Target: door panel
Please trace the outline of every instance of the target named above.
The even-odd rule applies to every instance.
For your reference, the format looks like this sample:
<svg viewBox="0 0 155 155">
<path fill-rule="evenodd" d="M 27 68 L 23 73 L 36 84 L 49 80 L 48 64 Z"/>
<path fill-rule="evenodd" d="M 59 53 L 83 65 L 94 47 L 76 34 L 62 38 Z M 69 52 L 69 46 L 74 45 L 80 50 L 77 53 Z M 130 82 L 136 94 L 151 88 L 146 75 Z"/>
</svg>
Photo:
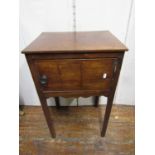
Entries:
<svg viewBox="0 0 155 155">
<path fill-rule="evenodd" d="M 103 58 L 104 59 L 99 59 L 83 61 L 82 63 L 82 67 L 83 83 L 83 87 L 86 89 L 108 89 L 110 85 L 110 82 L 113 76 L 113 59 Z"/>
<path fill-rule="evenodd" d="M 106 90 L 110 88 L 111 81 L 114 75 L 114 65 L 114 61 L 117 59 L 109 58 L 104 58 L 100 59 L 66 59 L 60 60 L 62 59 L 56 60 L 36 60 L 35 63 L 35 68 L 37 69 L 38 77 L 39 80 L 46 76 L 44 83 L 42 84 L 40 80 L 40 83 L 41 89 L 45 91 L 53 91 L 74 90 Z"/>
<path fill-rule="evenodd" d="M 47 84 L 43 86 L 41 85 L 43 90 L 67 90 L 65 89 L 73 90 L 80 89 L 80 82 L 81 78 L 80 69 L 80 65 L 79 61 L 65 60 L 37 60 L 35 63 L 35 65 L 37 69 L 38 73 L 38 77 L 43 77 L 41 76 L 46 75 L 47 77 Z"/>
</svg>

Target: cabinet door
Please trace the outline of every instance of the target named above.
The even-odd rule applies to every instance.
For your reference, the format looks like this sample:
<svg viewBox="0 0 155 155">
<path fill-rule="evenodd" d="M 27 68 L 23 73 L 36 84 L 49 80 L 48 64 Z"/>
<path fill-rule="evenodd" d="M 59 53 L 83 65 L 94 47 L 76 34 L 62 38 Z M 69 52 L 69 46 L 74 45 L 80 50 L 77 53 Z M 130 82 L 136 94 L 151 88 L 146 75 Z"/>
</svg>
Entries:
<svg viewBox="0 0 155 155">
<path fill-rule="evenodd" d="M 37 60 L 35 63 L 35 65 L 37 69 L 39 81 L 42 89 L 47 91 L 62 90 L 79 90 L 81 87 L 81 80 L 80 65 L 80 61 L 74 60 L 70 60 L 66 59 L 68 60 Z M 40 81 L 43 81 L 44 83 L 44 77 L 45 79 L 45 84 Z"/>
<path fill-rule="evenodd" d="M 82 61 L 82 69 L 83 87 L 84 89 L 101 90 L 109 89 L 113 78 L 114 78 L 114 73 L 116 70 L 116 59 L 108 58 L 104 58 L 100 59 L 95 59 Z"/>
<path fill-rule="evenodd" d="M 56 60 L 36 60 L 35 63 L 35 67 L 37 71 L 38 79 L 42 90 L 47 91 L 53 91 L 78 90 L 106 90 L 110 89 L 111 83 L 115 73 L 116 67 L 114 66 L 116 59 L 110 58 L 104 58 L 100 59 L 66 59 L 60 60 L 62 59 Z"/>
</svg>

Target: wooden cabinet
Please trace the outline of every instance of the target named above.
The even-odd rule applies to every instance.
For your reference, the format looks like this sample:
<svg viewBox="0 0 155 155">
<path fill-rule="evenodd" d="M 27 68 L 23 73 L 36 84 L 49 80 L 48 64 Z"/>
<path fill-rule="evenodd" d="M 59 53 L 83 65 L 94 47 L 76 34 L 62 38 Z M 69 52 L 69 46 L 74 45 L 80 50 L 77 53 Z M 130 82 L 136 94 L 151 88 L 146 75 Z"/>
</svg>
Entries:
<svg viewBox="0 0 155 155">
<path fill-rule="evenodd" d="M 26 56 L 32 75 L 42 106 L 51 134 L 54 138 L 56 136 L 52 121 L 52 120 L 49 116 L 49 111 L 47 107 L 46 98 L 51 97 L 55 97 L 56 103 L 59 108 L 59 96 L 68 97 L 81 97 L 96 96 L 96 101 L 95 105 L 98 105 L 98 97 L 101 95 L 108 97 L 108 101 L 104 119 L 102 132 L 101 135 L 104 136 L 106 131 L 112 105 L 114 94 L 116 87 L 120 71 L 124 53 L 127 49 L 123 44 L 108 31 L 104 31 L 102 32 L 75 32 L 77 33 L 69 32 L 55 32 L 43 33 L 26 48 L 22 51 Z"/>
</svg>

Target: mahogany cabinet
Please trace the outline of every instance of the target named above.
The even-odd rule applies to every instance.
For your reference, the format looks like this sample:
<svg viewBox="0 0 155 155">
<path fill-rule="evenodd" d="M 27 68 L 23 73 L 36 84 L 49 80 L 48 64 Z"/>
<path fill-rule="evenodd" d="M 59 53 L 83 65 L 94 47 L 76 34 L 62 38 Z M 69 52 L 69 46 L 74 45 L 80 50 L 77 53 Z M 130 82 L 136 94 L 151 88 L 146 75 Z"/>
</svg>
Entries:
<svg viewBox="0 0 155 155">
<path fill-rule="evenodd" d="M 44 114 L 52 137 L 55 137 L 56 135 L 52 120 L 47 104 L 46 99 L 50 97 L 55 97 L 56 105 L 58 109 L 60 105 L 59 100 L 59 96 L 68 97 L 84 97 L 95 96 L 95 106 L 98 106 L 98 97 L 102 95 L 106 96 L 108 100 L 106 108 L 101 136 L 105 135 L 112 106 L 115 91 L 121 68 L 123 58 L 124 54 L 128 49 L 114 36 L 108 31 L 95 31 L 93 32 L 44 32 L 27 47 L 21 52 L 25 54 L 38 94 L 41 103 Z"/>
</svg>

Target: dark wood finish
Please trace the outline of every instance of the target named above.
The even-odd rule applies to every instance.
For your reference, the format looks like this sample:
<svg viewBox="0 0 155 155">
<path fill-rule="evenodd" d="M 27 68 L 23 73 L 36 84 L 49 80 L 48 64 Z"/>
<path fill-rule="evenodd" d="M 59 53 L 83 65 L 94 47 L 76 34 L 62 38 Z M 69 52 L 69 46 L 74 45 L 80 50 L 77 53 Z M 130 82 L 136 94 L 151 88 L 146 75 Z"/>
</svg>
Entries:
<svg viewBox="0 0 155 155">
<path fill-rule="evenodd" d="M 59 109 L 59 96 L 68 97 L 81 97 L 97 96 L 95 99 L 95 106 L 98 106 L 98 96 L 103 95 L 108 97 L 108 101 L 104 119 L 103 127 L 101 135 L 103 136 L 105 135 L 112 106 L 113 99 L 119 75 L 123 59 L 124 53 L 127 49 L 124 45 L 109 32 L 105 31 L 106 32 L 82 32 L 70 33 L 72 32 L 64 33 L 43 33 L 25 49 L 22 51 L 25 53 L 32 75 L 42 106 L 50 131 L 51 135 L 55 138 L 55 133 L 53 125 L 52 120 L 49 116 L 49 111 L 47 105 L 46 99 L 49 97 L 55 97 L 56 105 Z"/>
<path fill-rule="evenodd" d="M 117 71 L 116 76 L 114 81 L 113 79 L 113 85 L 111 89 L 111 91 L 108 97 L 108 100 L 105 113 L 104 118 L 103 125 L 101 133 L 101 136 L 104 137 L 106 133 L 107 127 L 108 124 L 111 111 L 114 97 L 115 92 L 117 83 L 119 76 L 122 63 L 122 59 L 119 59 L 119 61 L 117 63 L 118 70 L 117 68 L 116 73 Z"/>
<path fill-rule="evenodd" d="M 94 106 L 97 107 L 98 107 L 99 103 L 99 96 L 95 96 L 94 99 L 94 104 L 95 102 Z"/>
<path fill-rule="evenodd" d="M 59 97 L 55 97 L 56 108 L 57 106 L 58 110 L 60 106 L 60 102 Z"/>
<path fill-rule="evenodd" d="M 110 91 L 106 90 L 105 91 L 99 90 L 79 90 L 73 91 L 69 90 L 71 91 L 52 91 L 44 92 L 43 91 L 44 97 L 48 98 L 52 96 L 54 97 L 59 96 L 67 98 L 74 97 L 76 98 L 81 97 L 85 97 L 94 96 L 98 95 L 99 96 L 103 95 L 107 97 L 108 97 L 108 95 Z"/>
<path fill-rule="evenodd" d="M 115 36 L 108 31 L 95 31 L 93 32 L 74 32 L 76 33 L 70 32 L 44 32 L 26 48 L 22 51 L 25 53 L 43 53 L 41 52 L 48 53 L 65 53 L 63 52 L 72 53 L 79 53 L 85 51 L 94 52 L 101 52 L 101 54 L 104 49 L 104 51 L 113 52 L 117 52 L 124 51 L 128 50 Z"/>
<path fill-rule="evenodd" d="M 35 60 L 34 63 L 37 71 L 38 77 L 38 79 L 40 79 L 45 76 L 46 76 L 46 80 L 47 80 L 45 84 L 41 82 L 40 81 L 40 85 L 43 91 L 47 91 L 51 90 L 52 91 L 73 90 L 98 90 L 103 89 L 108 90 L 110 86 L 111 79 L 114 78 L 114 70 L 113 66 L 116 59 L 109 58 L 105 58 L 99 59 L 78 59 L 48 60 Z M 103 74 L 106 73 L 108 78 L 104 79 L 103 78 Z"/>
<path fill-rule="evenodd" d="M 32 60 L 27 58 L 28 64 L 30 68 L 32 75 L 32 77 L 34 81 L 36 88 L 41 104 L 43 110 L 47 123 L 48 126 L 50 131 L 51 136 L 54 138 L 56 137 L 56 135 L 53 124 L 53 121 L 50 116 L 50 111 L 49 111 L 46 99 L 41 91 L 39 87 L 39 79 L 36 79 L 37 74 L 36 73 L 33 63 L 33 62 Z"/>
</svg>

